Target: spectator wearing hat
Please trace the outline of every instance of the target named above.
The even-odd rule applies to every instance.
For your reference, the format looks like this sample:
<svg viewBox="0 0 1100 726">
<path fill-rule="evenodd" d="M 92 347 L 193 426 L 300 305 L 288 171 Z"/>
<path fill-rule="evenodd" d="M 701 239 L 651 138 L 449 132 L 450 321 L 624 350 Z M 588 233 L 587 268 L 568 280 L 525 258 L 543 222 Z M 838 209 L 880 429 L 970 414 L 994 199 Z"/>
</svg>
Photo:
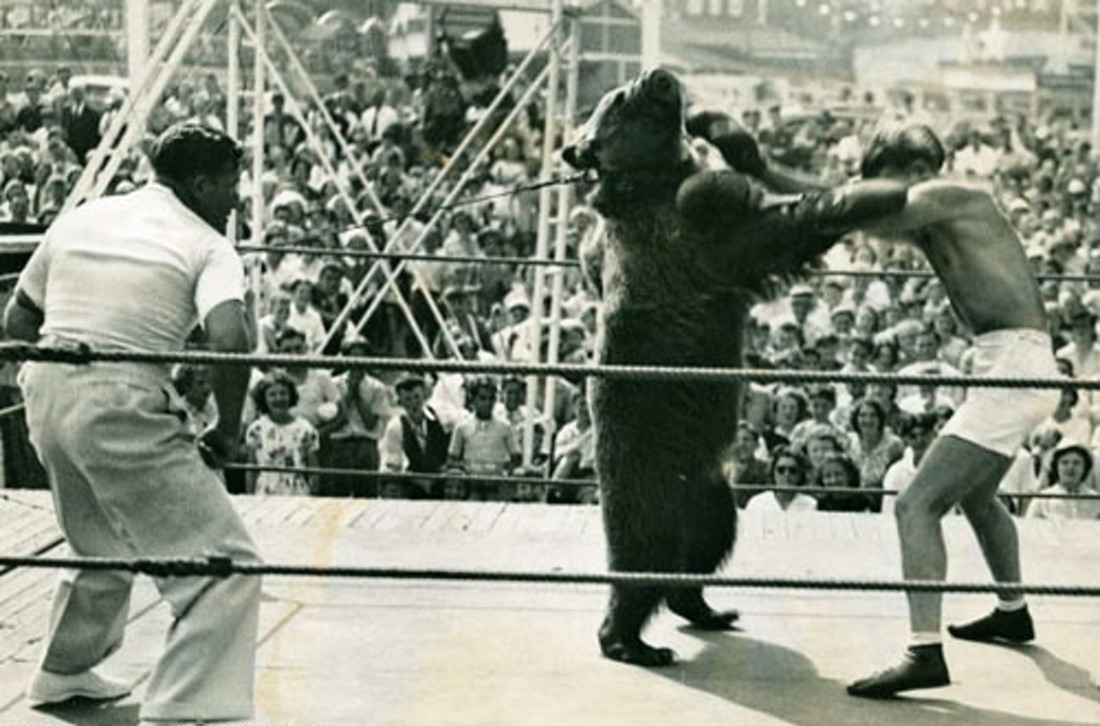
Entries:
<svg viewBox="0 0 1100 726">
<path fill-rule="evenodd" d="M 1050 484 L 1039 491 L 1048 494 L 1098 496 L 1098 492 L 1091 485 L 1089 480 L 1094 464 L 1093 457 L 1087 448 L 1071 441 L 1066 441 L 1055 450 L 1045 475 Z M 1025 516 L 1030 518 L 1053 519 L 1081 519 L 1094 520 L 1100 518 L 1100 499 L 1033 499 L 1025 508 Z"/>
<path fill-rule="evenodd" d="M 793 287 L 790 294 L 790 310 L 794 321 L 798 326 L 804 341 L 809 344 L 815 343 L 817 339 L 831 328 L 829 317 L 829 311 L 826 305 L 818 299 L 817 293 L 808 285 L 800 284 Z"/>
<path fill-rule="evenodd" d="M 307 203 L 302 194 L 293 189 L 284 189 L 277 193 L 271 202 L 270 209 L 273 218 L 289 226 L 303 227 L 305 223 L 305 214 Z"/>
<path fill-rule="evenodd" d="M 326 467 L 378 471 L 380 466 L 380 441 L 392 412 L 389 389 L 383 382 L 362 367 L 354 367 L 333 378 L 340 397 L 340 409 L 345 412 L 344 423 L 330 433 L 323 463 Z M 371 497 L 378 489 L 376 480 L 364 477 L 342 476 L 331 476 L 322 479 L 321 486 L 323 495 L 342 497 Z M 351 337 L 341 345 L 341 354 L 345 356 L 370 356 L 373 349 L 365 338 Z"/>
<path fill-rule="evenodd" d="M 394 386 L 400 411 L 397 415 L 391 416 L 386 424 L 380 448 L 382 470 L 389 472 L 411 472 L 433 474 L 441 473 L 447 461 L 449 438 L 435 410 L 426 403 L 429 391 L 425 377 L 415 373 L 404 373 L 396 380 Z M 385 483 L 381 492 L 385 496 L 411 496 L 420 498 L 442 490 L 438 483 L 430 481 L 414 482 L 396 480 Z"/>
<path fill-rule="evenodd" d="M 845 341 L 855 333 L 856 309 L 850 305 L 842 302 L 832 309 L 830 313 L 830 322 L 832 331 L 841 341 Z"/>
<path fill-rule="evenodd" d="M 508 319 L 508 325 L 493 335 L 495 348 L 507 361 L 525 361 L 530 359 L 532 339 L 530 313 L 531 305 L 523 286 L 515 286 L 502 300 Z"/>
<path fill-rule="evenodd" d="M 473 416 L 463 419 L 455 426 L 448 449 L 448 469 L 472 475 L 493 476 L 507 475 L 519 467 L 522 453 L 511 426 L 505 421 L 494 415 L 497 393 L 496 381 L 488 377 L 475 377 L 468 382 L 467 389 Z M 510 501 L 515 486 L 508 484 L 480 487 L 499 501 Z"/>
</svg>

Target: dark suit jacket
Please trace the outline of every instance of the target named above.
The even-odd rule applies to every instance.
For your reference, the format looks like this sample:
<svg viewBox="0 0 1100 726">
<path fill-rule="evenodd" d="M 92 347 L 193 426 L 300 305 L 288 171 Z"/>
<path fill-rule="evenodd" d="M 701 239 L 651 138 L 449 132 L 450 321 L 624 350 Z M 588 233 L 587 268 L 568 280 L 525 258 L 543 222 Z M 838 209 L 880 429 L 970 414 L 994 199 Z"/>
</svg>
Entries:
<svg viewBox="0 0 1100 726">
<path fill-rule="evenodd" d="M 75 113 L 75 110 L 71 104 L 65 106 L 62 111 L 61 126 L 64 140 L 83 162 L 88 152 L 96 147 L 100 140 L 99 126 L 100 122 L 100 114 L 85 104 L 79 113 Z"/>
</svg>

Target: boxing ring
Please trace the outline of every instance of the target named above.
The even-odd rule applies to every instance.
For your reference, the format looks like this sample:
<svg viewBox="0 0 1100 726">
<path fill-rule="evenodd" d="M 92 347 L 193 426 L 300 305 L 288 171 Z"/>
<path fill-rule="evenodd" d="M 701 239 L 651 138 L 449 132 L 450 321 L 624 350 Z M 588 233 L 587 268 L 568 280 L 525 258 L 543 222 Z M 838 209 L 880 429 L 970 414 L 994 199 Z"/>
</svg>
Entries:
<svg viewBox="0 0 1100 726">
<path fill-rule="evenodd" d="M 950 622 L 968 619 L 986 609 L 992 585 L 965 519 L 949 515 L 944 530 L 953 564 L 948 583 L 900 582 L 895 526 L 889 515 L 833 513 L 741 513 L 738 545 L 731 562 L 714 577 L 606 573 L 600 512 L 596 506 L 240 496 L 234 500 L 266 561 L 249 567 L 225 560 L 125 561 L 69 559 L 55 525 L 49 493 L 6 489 L 0 505 L 0 724 L 132 724 L 143 690 L 106 705 L 75 701 L 47 709 L 30 709 L 23 696 L 46 624 L 55 566 L 120 567 L 161 576 L 237 571 L 266 572 L 258 654 L 256 724 L 606 724 L 938 724 L 958 721 L 1003 726 L 1100 723 L 1099 652 L 1100 543 L 1098 522 L 1019 520 L 1025 584 L 1039 633 L 1035 644 L 1007 647 L 948 640 L 945 645 L 957 679 L 952 687 L 882 702 L 852 699 L 843 684 L 891 656 L 908 631 L 903 589 L 946 590 L 945 617 Z M 594 634 L 605 607 L 607 581 L 708 582 L 715 606 L 741 609 L 737 631 L 700 633 L 661 613 L 647 631 L 652 641 L 675 648 L 679 661 L 666 669 L 642 669 L 601 659 Z M 1089 381 L 912 377 L 833 373 L 485 363 L 347 357 L 340 365 L 402 370 L 769 381 L 888 380 L 900 383 L 1100 388 Z M 109 672 L 141 680 L 158 654 L 170 617 L 145 578 L 135 592 L 128 643 L 104 665 Z M 104 359 L 332 366 L 332 358 L 189 353 L 171 355 L 52 349 L 3 343 L 0 359 L 81 362 Z"/>
</svg>

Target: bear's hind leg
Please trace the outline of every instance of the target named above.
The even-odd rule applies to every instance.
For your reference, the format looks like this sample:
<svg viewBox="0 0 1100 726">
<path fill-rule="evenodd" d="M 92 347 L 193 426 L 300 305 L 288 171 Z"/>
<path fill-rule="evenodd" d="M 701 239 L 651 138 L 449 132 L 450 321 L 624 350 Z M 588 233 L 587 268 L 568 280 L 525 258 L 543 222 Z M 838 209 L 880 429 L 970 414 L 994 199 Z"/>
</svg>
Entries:
<svg viewBox="0 0 1100 726">
<path fill-rule="evenodd" d="M 640 666 L 664 666 L 673 663 L 674 653 L 670 648 L 655 648 L 645 643 L 641 638 L 641 630 L 660 604 L 662 590 L 654 587 L 613 585 L 607 614 L 599 630 L 599 641 L 603 655 L 610 659 Z"/>
<path fill-rule="evenodd" d="M 701 483 L 697 490 L 691 491 L 691 499 L 685 509 L 684 531 L 687 538 L 687 557 L 684 569 L 687 573 L 706 574 L 714 572 L 732 551 L 736 533 L 736 510 L 731 490 L 724 480 L 716 478 Z M 695 627 L 706 630 L 728 630 L 739 617 L 738 610 L 715 611 L 705 601 L 701 587 L 674 588 L 668 593 L 667 603 L 671 611 L 691 622 Z"/>
</svg>

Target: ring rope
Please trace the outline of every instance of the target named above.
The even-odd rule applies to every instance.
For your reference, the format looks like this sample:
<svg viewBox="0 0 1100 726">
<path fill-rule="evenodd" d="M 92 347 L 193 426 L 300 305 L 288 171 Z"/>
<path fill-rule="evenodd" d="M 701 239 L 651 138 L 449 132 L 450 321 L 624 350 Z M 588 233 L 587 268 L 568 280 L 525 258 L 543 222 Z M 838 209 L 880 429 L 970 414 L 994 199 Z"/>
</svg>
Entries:
<svg viewBox="0 0 1100 726">
<path fill-rule="evenodd" d="M 139 558 L 135 559 L 84 557 L 48 558 L 0 556 L 0 567 L 129 571 L 156 577 L 188 577 L 193 576 L 224 577 L 236 574 L 251 576 L 263 575 L 348 578 L 442 580 L 571 584 L 606 584 L 636 586 L 686 587 L 726 587 L 737 588 L 979 593 L 1005 593 L 1081 597 L 1100 597 L 1100 586 L 1051 584 L 953 582 L 921 580 L 903 580 L 728 577 L 677 573 L 624 572 L 577 573 L 525 571 L 339 566 L 316 566 L 233 561 L 230 557 L 214 556 L 199 558 Z"/>
<path fill-rule="evenodd" d="M 247 252 L 268 252 L 299 253 L 305 255 L 394 260 L 422 261 L 434 263 L 451 264 L 517 265 L 567 267 L 579 267 L 581 263 L 577 260 L 557 260 L 549 258 L 522 257 L 516 256 L 436 255 L 424 253 L 382 252 L 353 249 L 347 250 L 321 249 L 301 246 L 263 245 L 242 244 L 237 246 L 237 250 Z"/>
<path fill-rule="evenodd" d="M 17 342 L 0 343 L 0 362 L 27 360 L 76 364 L 95 362 L 132 362 L 162 364 L 173 363 L 248 365 L 307 368 L 369 369 L 383 371 L 445 372 L 472 374 L 548 375 L 601 378 L 632 381 L 668 381 L 702 383 L 727 383 L 746 380 L 759 382 L 800 384 L 832 382 L 932 386 L 1100 390 L 1100 380 L 1058 378 L 903 375 L 879 373 L 844 373 L 833 371 L 785 371 L 758 369 L 701 367 L 544 363 L 492 363 L 451 359 L 439 360 L 353 356 L 341 357 L 309 355 L 237 353 L 202 351 L 157 352 L 147 351 L 95 350 L 85 345 L 53 347 Z"/>
<path fill-rule="evenodd" d="M 381 252 L 354 249 L 280 245 L 239 244 L 236 249 L 243 252 L 279 252 L 309 255 L 375 259 L 420 261 L 445 264 L 520 265 L 577 268 L 583 264 L 577 259 L 562 259 L 514 256 L 436 255 L 425 253 L 397 252 Z M 867 270 L 823 269 L 811 268 L 802 273 L 810 276 L 868 278 L 890 277 L 899 278 L 935 278 L 937 273 L 927 270 L 907 270 L 899 269 Z M 1077 282 L 1100 282 L 1100 275 L 1036 273 L 1036 279 L 1042 281 Z"/>
<path fill-rule="evenodd" d="M 542 477 L 507 476 L 493 475 L 476 475 L 461 473 L 388 472 L 345 468 L 283 466 L 250 464 L 225 464 L 225 470 L 287 473 L 402 481 L 442 481 L 496 484 L 526 484 L 534 486 L 560 486 L 571 488 L 598 486 L 598 479 L 557 479 Z M 827 494 L 879 497 L 897 496 L 901 493 L 894 490 L 815 486 L 792 486 L 753 482 L 730 484 L 729 489 L 736 491 L 770 491 L 786 493 Z M 1100 500 L 1100 493 L 1066 493 L 1042 492 L 1020 493 L 998 492 L 998 496 L 1034 499 Z"/>
<path fill-rule="evenodd" d="M 18 403 L 7 407 L 0 408 L 0 418 L 2 418 L 22 412 L 25 408 L 25 403 Z"/>
</svg>

